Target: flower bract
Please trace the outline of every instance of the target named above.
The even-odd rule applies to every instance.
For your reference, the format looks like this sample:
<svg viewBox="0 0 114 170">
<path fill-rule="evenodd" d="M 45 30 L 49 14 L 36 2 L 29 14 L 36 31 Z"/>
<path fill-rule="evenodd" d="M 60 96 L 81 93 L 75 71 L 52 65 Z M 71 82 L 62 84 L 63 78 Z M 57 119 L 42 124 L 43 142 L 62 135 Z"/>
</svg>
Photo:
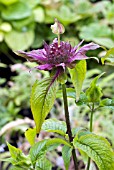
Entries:
<svg viewBox="0 0 114 170">
<path fill-rule="evenodd" d="M 67 67 L 72 68 L 75 66 L 76 62 L 76 60 L 84 60 L 90 58 L 86 56 L 86 52 L 89 50 L 94 50 L 100 47 L 96 44 L 92 42 L 79 48 L 80 46 L 83 42 L 83 39 L 77 46 L 73 47 L 72 47 L 70 43 L 68 42 L 61 41 L 59 45 L 58 46 L 58 41 L 56 37 L 50 45 L 48 45 L 45 41 L 44 46 L 44 48 L 43 49 L 33 50 L 29 52 L 19 51 L 16 52 L 16 54 L 25 58 L 32 62 L 37 62 L 38 64 L 38 66 L 36 68 L 40 70 L 51 70 L 54 68 L 63 68 L 63 70 Z"/>
</svg>

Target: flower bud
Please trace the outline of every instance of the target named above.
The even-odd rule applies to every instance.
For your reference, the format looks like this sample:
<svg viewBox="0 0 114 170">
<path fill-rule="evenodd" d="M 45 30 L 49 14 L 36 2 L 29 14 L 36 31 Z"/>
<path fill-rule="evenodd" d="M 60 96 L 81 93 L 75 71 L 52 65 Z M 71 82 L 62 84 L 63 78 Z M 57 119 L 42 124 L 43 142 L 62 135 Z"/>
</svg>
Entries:
<svg viewBox="0 0 114 170">
<path fill-rule="evenodd" d="M 51 27 L 53 33 L 58 35 L 59 34 L 63 34 L 65 31 L 65 29 L 63 25 L 56 19 L 55 18 L 55 22 L 53 26 L 52 24 Z"/>
</svg>

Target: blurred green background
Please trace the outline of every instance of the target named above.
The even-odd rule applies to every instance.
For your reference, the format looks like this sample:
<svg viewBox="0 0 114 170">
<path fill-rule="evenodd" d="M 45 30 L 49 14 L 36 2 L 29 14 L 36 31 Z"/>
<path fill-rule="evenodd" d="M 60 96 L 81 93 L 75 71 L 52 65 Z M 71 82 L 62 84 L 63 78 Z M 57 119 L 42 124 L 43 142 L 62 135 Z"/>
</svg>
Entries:
<svg viewBox="0 0 114 170">
<path fill-rule="evenodd" d="M 30 109 L 30 94 L 32 85 L 36 79 L 41 79 L 49 75 L 49 72 L 34 70 L 30 69 L 37 65 L 34 63 L 30 63 L 21 58 L 16 56 L 12 51 L 21 50 L 26 50 L 28 51 L 34 49 L 42 48 L 44 40 L 50 44 L 55 36 L 49 27 L 54 23 L 54 18 L 57 18 L 65 27 L 65 33 L 61 37 L 62 40 L 69 41 L 73 46 L 80 42 L 84 38 L 84 43 L 88 43 L 92 41 L 101 45 L 108 49 L 114 47 L 114 0 L 103 0 L 99 1 L 93 0 L 0 0 L 0 137 L 0 150 L 2 158 L 9 156 L 9 153 L 5 141 L 7 140 L 11 143 L 27 152 L 29 147 L 23 133 L 29 126 L 33 126 L 32 115 Z M 103 65 L 94 60 L 87 61 L 88 67 L 88 72 L 83 86 L 83 90 L 87 89 L 91 81 L 94 77 L 102 72 L 106 72 L 103 78 L 100 79 L 99 84 L 103 89 L 103 98 L 114 98 L 114 66 L 110 65 L 107 62 Z M 110 108 L 102 109 L 94 113 L 94 132 L 107 138 L 111 143 L 114 149 L 114 107 Z M 85 106 L 76 106 L 76 105 L 73 99 L 69 99 L 69 109 L 72 123 L 72 127 L 81 126 L 89 127 L 89 109 Z M 49 115 L 49 117 L 55 117 L 59 119 L 64 119 L 62 103 L 62 99 L 57 99 L 54 106 Z M 92 56 L 100 58 L 105 55 L 105 51 L 102 48 L 97 50 L 88 52 L 88 56 Z M 9 163 L 2 164 L 1 162 L 0 167 L 1 170 L 8 170 Z M 18 119 L 24 121 L 16 126 L 13 123 Z M 70 78 L 68 80 L 67 86 L 71 87 Z M 26 117 L 30 120 L 25 121 Z M 41 138 L 43 138 L 42 134 Z"/>
</svg>

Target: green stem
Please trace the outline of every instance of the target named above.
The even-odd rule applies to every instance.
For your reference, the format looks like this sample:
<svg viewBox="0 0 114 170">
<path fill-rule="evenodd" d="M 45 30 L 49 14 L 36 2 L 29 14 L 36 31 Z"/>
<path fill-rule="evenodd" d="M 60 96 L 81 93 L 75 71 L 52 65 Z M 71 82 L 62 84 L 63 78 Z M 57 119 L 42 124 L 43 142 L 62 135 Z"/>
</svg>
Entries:
<svg viewBox="0 0 114 170">
<path fill-rule="evenodd" d="M 58 34 L 58 47 L 60 44 L 60 34 Z"/>
<path fill-rule="evenodd" d="M 73 140 L 71 128 L 69 116 L 68 105 L 67 99 L 66 86 L 64 83 L 62 86 L 63 97 L 64 103 L 65 116 L 67 128 L 67 132 L 69 137 L 69 141 L 72 142 Z M 74 164 L 75 170 L 78 170 L 77 157 L 76 158 L 75 148 L 74 150 L 73 148 L 72 153 Z"/>
<path fill-rule="evenodd" d="M 91 110 L 90 123 L 90 132 L 92 132 L 93 128 L 93 118 L 94 108 L 94 104 L 93 102 Z M 89 156 L 88 158 L 87 166 L 86 170 L 89 170 L 90 164 L 90 160 L 91 160 Z"/>
</svg>

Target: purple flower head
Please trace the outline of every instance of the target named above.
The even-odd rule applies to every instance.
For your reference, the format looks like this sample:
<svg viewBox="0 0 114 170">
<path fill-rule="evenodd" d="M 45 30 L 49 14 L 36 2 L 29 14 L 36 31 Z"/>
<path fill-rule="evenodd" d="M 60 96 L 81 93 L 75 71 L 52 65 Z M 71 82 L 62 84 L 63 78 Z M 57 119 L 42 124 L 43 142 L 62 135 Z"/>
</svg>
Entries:
<svg viewBox="0 0 114 170">
<path fill-rule="evenodd" d="M 88 59 L 87 55 L 86 57 L 86 52 L 89 50 L 94 50 L 100 47 L 98 45 L 92 42 L 86 45 L 85 45 L 79 49 L 78 50 L 79 46 L 84 42 L 82 40 L 77 46 L 73 47 L 71 46 L 69 42 L 68 42 L 61 41 L 59 46 L 58 44 L 58 41 L 56 37 L 51 44 L 49 46 L 45 41 L 44 46 L 44 48 L 43 49 L 33 50 L 29 52 L 19 51 L 18 51 L 15 53 L 27 59 L 32 62 L 33 61 L 37 62 L 39 64 L 37 67 L 37 69 L 42 70 L 51 70 L 54 68 L 63 68 L 64 71 L 65 67 L 73 68 L 75 66 L 76 62 L 76 60 L 81 60 Z"/>
</svg>

